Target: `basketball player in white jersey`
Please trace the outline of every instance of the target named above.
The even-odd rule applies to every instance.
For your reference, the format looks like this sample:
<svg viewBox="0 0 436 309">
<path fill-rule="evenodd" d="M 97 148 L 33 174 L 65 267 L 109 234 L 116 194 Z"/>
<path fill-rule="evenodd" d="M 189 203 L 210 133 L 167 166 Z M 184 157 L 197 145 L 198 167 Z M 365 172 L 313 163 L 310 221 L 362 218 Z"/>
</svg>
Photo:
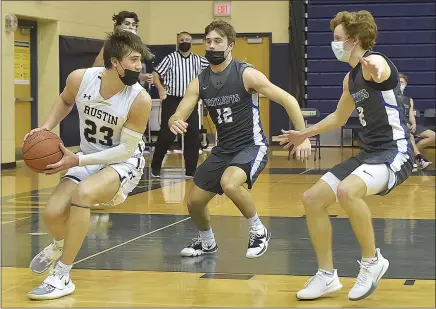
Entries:
<svg viewBox="0 0 436 309">
<path fill-rule="evenodd" d="M 104 46 L 104 59 L 105 67 L 97 67 L 73 71 L 68 77 L 65 88 L 53 105 L 47 120 L 42 127 L 31 131 L 26 137 L 40 130 L 52 130 L 72 110 L 74 103 L 77 106 L 80 120 L 80 152 L 75 154 L 60 145 L 64 155 L 60 162 L 47 166 L 45 174 L 53 174 L 69 169 L 48 200 L 44 213 L 44 222 L 50 234 L 54 237 L 54 241 L 31 260 L 30 268 L 34 273 L 43 274 L 59 258 L 58 262 L 41 285 L 28 293 L 28 298 L 37 300 L 54 299 L 74 293 L 75 287 L 70 278 L 70 270 L 87 234 L 90 220 L 90 207 L 97 204 L 114 205 L 122 203 L 136 186 L 142 176 L 144 164 L 142 136 L 150 114 L 152 102 L 150 96 L 138 83 L 138 76 L 142 66 L 141 60 L 147 52 L 139 36 L 124 31 L 110 34 Z"/>
</svg>

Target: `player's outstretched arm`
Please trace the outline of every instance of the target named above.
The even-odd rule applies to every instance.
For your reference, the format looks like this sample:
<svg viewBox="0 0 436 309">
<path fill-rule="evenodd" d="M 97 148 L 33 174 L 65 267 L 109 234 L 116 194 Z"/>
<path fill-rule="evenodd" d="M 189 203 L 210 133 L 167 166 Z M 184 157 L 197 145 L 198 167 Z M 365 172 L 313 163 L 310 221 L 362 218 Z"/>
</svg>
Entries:
<svg viewBox="0 0 436 309">
<path fill-rule="evenodd" d="M 197 105 L 199 100 L 199 81 L 196 77 L 189 85 L 185 93 L 184 97 L 180 103 L 174 115 L 168 120 L 168 125 L 171 131 L 175 134 L 185 134 L 188 124 L 185 122 L 191 114 L 194 109 Z"/>
<path fill-rule="evenodd" d="M 248 68 L 244 70 L 243 76 L 245 88 L 249 91 L 253 89 L 257 92 L 263 94 L 269 99 L 274 101 L 283 106 L 286 110 L 294 126 L 298 130 L 303 130 L 305 127 L 305 122 L 301 110 L 297 101 L 293 96 L 270 82 L 263 73 L 253 68 Z M 292 152 L 298 160 L 305 160 L 311 155 L 311 143 L 307 138 L 293 148 Z"/>
<path fill-rule="evenodd" d="M 150 95 L 143 89 L 138 95 L 130 107 L 128 118 L 122 129 L 120 139 L 120 144 L 114 147 L 95 153 L 83 155 L 79 155 L 79 166 L 103 164 L 111 164 L 124 161 L 130 158 L 134 153 L 139 143 L 142 139 L 151 112 L 152 102 Z"/>
<path fill-rule="evenodd" d="M 271 83 L 265 75 L 259 71 L 253 68 L 246 68 L 244 71 L 243 76 L 245 88 L 248 90 L 254 89 L 255 91 L 264 95 L 269 99 L 283 106 L 286 110 L 294 126 L 298 130 L 302 130 L 305 128 L 305 124 L 303 116 L 301 110 L 297 101 L 294 97 L 282 89 Z"/>
<path fill-rule="evenodd" d="M 278 137 L 281 139 L 280 145 L 285 145 L 285 149 L 291 145 L 298 145 L 307 138 L 326 132 L 330 131 L 334 129 L 342 126 L 346 123 L 349 118 L 355 107 L 354 102 L 348 88 L 348 78 L 349 74 L 347 74 L 344 80 L 343 85 L 343 92 L 336 109 L 333 113 L 329 115 L 321 121 L 308 128 L 298 132 L 291 130 L 287 131 L 283 131 L 283 134 Z"/>
<path fill-rule="evenodd" d="M 366 57 L 361 57 L 359 60 L 362 65 L 362 68 L 364 79 L 369 81 L 373 81 L 377 83 L 381 83 L 387 80 L 391 76 L 391 71 L 390 67 L 385 58 L 377 54 L 373 54 Z"/>
</svg>

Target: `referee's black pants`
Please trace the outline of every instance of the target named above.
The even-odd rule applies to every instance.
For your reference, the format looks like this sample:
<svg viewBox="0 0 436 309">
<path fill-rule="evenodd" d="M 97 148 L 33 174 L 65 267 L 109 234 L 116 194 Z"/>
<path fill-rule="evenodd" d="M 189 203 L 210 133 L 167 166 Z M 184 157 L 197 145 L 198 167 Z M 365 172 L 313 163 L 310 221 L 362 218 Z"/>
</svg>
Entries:
<svg viewBox="0 0 436 309">
<path fill-rule="evenodd" d="M 167 95 L 167 98 L 162 102 L 161 117 L 161 126 L 152 161 L 151 165 L 152 171 L 157 172 L 161 170 L 162 162 L 168 150 L 174 141 L 175 135 L 170 130 L 168 126 L 168 122 L 170 118 L 175 112 L 183 97 L 179 97 Z M 199 156 L 200 143 L 199 128 L 199 119 L 197 110 L 195 108 L 187 120 L 188 126 L 187 131 L 184 136 L 184 156 L 186 172 L 186 175 L 193 176 L 196 169 Z"/>
</svg>

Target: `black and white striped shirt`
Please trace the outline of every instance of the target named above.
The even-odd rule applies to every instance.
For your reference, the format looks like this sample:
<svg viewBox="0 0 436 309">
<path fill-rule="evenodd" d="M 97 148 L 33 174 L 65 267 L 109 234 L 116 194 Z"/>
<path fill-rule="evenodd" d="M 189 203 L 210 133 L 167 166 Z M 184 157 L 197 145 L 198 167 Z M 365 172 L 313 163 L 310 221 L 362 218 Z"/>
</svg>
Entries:
<svg viewBox="0 0 436 309">
<path fill-rule="evenodd" d="M 197 77 L 200 72 L 205 68 L 209 66 L 209 62 L 205 58 L 191 52 L 189 56 L 185 57 L 176 51 L 165 57 L 159 65 L 155 69 L 155 70 L 163 80 L 163 85 L 166 90 L 168 95 L 183 97 L 186 90 L 190 82 Z"/>
</svg>

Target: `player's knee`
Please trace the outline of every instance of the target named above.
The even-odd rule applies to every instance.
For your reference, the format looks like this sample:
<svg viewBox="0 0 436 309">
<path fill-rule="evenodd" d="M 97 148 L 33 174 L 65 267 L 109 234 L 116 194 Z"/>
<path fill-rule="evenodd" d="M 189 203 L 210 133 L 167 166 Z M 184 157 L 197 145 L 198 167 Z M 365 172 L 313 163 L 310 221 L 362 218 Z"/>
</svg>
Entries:
<svg viewBox="0 0 436 309">
<path fill-rule="evenodd" d="M 206 205 L 205 204 L 198 196 L 194 194 L 190 194 L 188 197 L 187 204 L 189 212 L 191 213 L 192 210 L 194 210 L 202 208 Z"/>
<path fill-rule="evenodd" d="M 342 206 L 346 206 L 348 205 L 350 201 L 357 198 L 355 194 L 352 189 L 348 186 L 343 184 L 344 183 L 340 183 L 337 189 L 337 197 L 339 202 Z"/>
<path fill-rule="evenodd" d="M 303 195 L 303 203 L 305 210 L 306 214 L 309 213 L 317 212 L 321 210 L 325 207 L 324 202 L 321 196 L 312 190 L 308 189 Z"/>
<path fill-rule="evenodd" d="M 224 192 L 227 196 L 231 196 L 235 193 L 236 193 L 238 189 L 238 185 L 237 185 L 231 181 L 230 177 L 223 177 L 221 180 L 220 184 Z"/>
<path fill-rule="evenodd" d="M 435 141 L 436 137 L 436 133 L 433 131 L 429 130 L 429 136 L 433 144 Z"/>
<path fill-rule="evenodd" d="M 45 224 L 51 224 L 63 221 L 65 220 L 65 214 L 66 210 L 64 206 L 63 208 L 62 205 L 53 205 L 47 204 L 47 206 L 44 210 L 44 211 L 43 215 Z"/>
</svg>

